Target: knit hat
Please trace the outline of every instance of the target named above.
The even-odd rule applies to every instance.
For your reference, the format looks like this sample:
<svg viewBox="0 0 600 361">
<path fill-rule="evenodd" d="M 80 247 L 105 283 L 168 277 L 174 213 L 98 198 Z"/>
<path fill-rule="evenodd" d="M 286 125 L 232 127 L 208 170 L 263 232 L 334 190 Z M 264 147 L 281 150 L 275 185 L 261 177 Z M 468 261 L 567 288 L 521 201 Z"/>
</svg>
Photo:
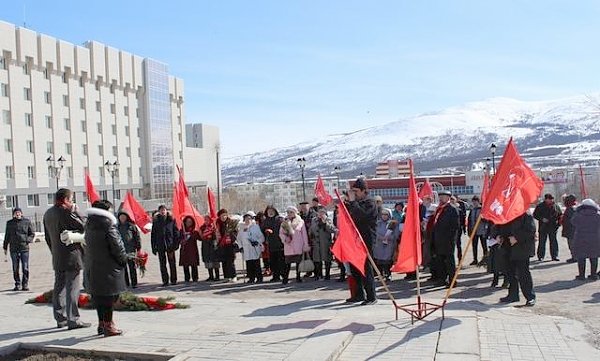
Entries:
<svg viewBox="0 0 600 361">
<path fill-rule="evenodd" d="M 247 216 L 251 216 L 249 217 L 255 218 L 256 216 L 256 214 L 252 211 L 248 211 L 244 213 L 243 217 L 245 218 Z"/>
<path fill-rule="evenodd" d="M 21 212 L 22 214 L 22 209 L 18 207 L 15 207 L 12 212 L 12 216 L 13 215 L 17 212 Z"/>
<path fill-rule="evenodd" d="M 296 207 L 292 206 L 288 206 L 286 209 L 286 212 L 295 212 L 293 213 L 298 214 L 298 209 Z"/>
<path fill-rule="evenodd" d="M 361 177 L 360 177 L 356 179 L 352 186 L 353 188 L 357 188 L 362 190 L 366 190 L 367 189 L 367 185 L 365 180 Z"/>
</svg>

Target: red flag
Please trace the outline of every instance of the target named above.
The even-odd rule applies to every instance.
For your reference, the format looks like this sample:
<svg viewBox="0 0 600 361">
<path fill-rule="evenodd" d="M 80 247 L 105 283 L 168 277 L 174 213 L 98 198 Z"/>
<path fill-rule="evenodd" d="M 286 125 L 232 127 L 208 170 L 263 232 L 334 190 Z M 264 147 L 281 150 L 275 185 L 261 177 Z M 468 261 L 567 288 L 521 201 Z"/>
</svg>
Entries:
<svg viewBox="0 0 600 361">
<path fill-rule="evenodd" d="M 433 200 L 434 196 L 434 193 L 431 185 L 428 180 L 427 178 L 424 183 L 421 187 L 418 193 L 418 196 L 421 200 L 428 196 L 432 198 Z"/>
<path fill-rule="evenodd" d="M 409 189 L 408 202 L 405 221 L 400 243 L 398 247 L 398 258 L 391 271 L 402 273 L 414 272 L 422 262 L 421 235 L 419 194 L 417 193 L 412 164 L 412 160 L 409 160 L 410 168 Z"/>
<path fill-rule="evenodd" d="M 92 204 L 96 201 L 100 200 L 101 199 L 94 186 L 88 172 L 86 172 L 85 175 L 85 181 L 86 191 L 88 199 L 91 205 Z"/>
<path fill-rule="evenodd" d="M 486 168 L 484 172 L 484 176 L 483 181 L 482 190 L 480 198 L 481 204 L 483 204 L 489 193 L 490 187 L 489 172 L 490 171 Z"/>
<path fill-rule="evenodd" d="M 189 193 L 181 169 L 177 166 L 179 177 L 178 181 L 175 186 L 173 194 L 173 204 L 172 209 L 173 217 L 178 227 L 181 229 L 183 228 L 182 222 L 185 217 L 190 216 L 195 219 L 195 225 L 197 230 L 204 222 L 204 217 L 198 212 L 189 199 Z"/>
<path fill-rule="evenodd" d="M 148 233 L 149 231 L 145 227 L 147 224 L 152 223 L 152 218 L 148 215 L 144 209 L 137 201 L 133 195 L 129 192 L 126 193 L 125 199 L 121 207 L 122 210 L 126 212 L 134 223 L 140 228 L 143 233 Z"/>
<path fill-rule="evenodd" d="M 505 224 L 518 217 L 528 210 L 532 202 L 536 201 L 543 188 L 543 182 L 524 161 L 518 152 L 511 137 L 496 173 L 493 178 L 489 193 L 485 200 L 481 214 L 481 217 L 496 224 Z"/>
<path fill-rule="evenodd" d="M 316 196 L 319 200 L 319 201 L 322 205 L 326 206 L 331 203 L 333 199 L 332 198 L 330 194 L 326 191 L 323 181 L 320 175 L 319 175 L 316 182 L 314 191 Z"/>
<path fill-rule="evenodd" d="M 342 262 L 348 262 L 361 272 L 364 277 L 365 273 L 365 263 L 367 256 L 367 248 L 350 215 L 344 203 L 340 198 L 339 194 L 336 189 L 336 195 L 339 201 L 338 216 L 337 220 L 339 233 L 335 242 L 331 249 L 336 258 Z"/>
<path fill-rule="evenodd" d="M 209 215 L 210 217 L 213 222 L 218 218 L 217 215 L 217 209 L 216 200 L 214 195 L 210 187 L 207 187 L 207 197 L 208 203 Z"/>
</svg>

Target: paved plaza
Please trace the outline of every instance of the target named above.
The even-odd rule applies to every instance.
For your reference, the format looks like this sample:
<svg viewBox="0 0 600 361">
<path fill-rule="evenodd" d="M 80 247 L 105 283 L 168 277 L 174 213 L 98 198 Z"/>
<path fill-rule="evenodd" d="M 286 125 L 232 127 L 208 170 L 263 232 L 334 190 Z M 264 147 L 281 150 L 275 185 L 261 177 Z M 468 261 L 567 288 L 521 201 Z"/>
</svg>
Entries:
<svg viewBox="0 0 600 361">
<path fill-rule="evenodd" d="M 342 301 L 349 296 L 345 282 L 307 280 L 299 285 L 292 281 L 287 285 L 268 283 L 257 285 L 243 284 L 243 278 L 236 284 L 202 282 L 184 284 L 179 273 L 179 285 L 161 288 L 157 259 L 151 255 L 146 274 L 136 292 L 140 294 L 176 297 L 176 301 L 190 304 L 191 308 L 158 312 L 116 312 L 115 320 L 126 333 L 119 337 L 103 338 L 95 335 L 96 313 L 92 310 L 82 310 L 82 320 L 94 323 L 94 328 L 70 331 L 56 329 L 50 305 L 25 305 L 25 300 L 52 288 L 53 278 L 49 251 L 44 243 L 34 243 L 31 250 L 31 279 L 29 292 L 14 292 L 9 262 L 0 262 L 0 318 L 0 355 L 16 347 L 19 343 L 66 348 L 103 351 L 124 355 L 139 353 L 170 357 L 174 360 L 460 360 L 600 360 L 600 282 L 575 282 L 576 265 L 563 262 L 534 262 L 532 269 L 538 304 L 531 308 L 499 304 L 498 299 L 506 294 L 506 290 L 488 288 L 492 278 L 480 268 L 471 265 L 464 268 L 442 319 L 440 312 L 433 313 L 426 321 L 413 324 L 404 312 L 395 320 L 394 308 L 380 286 L 378 290 L 379 303 L 372 306 L 347 305 Z M 390 288 L 400 304 L 414 302 L 415 283 L 401 280 L 395 275 Z M 423 283 L 424 300 L 435 302 L 443 298 L 445 290 Z M 561 248 L 561 258 L 567 259 L 568 250 Z M 147 238 L 143 247 L 149 249 Z M 238 271 L 243 271 L 239 260 Z"/>
</svg>

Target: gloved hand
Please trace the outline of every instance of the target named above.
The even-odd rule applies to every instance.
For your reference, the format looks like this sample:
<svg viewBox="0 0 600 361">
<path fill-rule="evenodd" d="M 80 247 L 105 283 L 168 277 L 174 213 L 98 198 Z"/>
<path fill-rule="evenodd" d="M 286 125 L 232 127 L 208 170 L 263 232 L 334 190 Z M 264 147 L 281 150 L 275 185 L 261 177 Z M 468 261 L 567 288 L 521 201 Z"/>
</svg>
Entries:
<svg viewBox="0 0 600 361">
<path fill-rule="evenodd" d="M 152 252 L 153 255 L 157 255 L 157 251 L 153 249 Z"/>
</svg>

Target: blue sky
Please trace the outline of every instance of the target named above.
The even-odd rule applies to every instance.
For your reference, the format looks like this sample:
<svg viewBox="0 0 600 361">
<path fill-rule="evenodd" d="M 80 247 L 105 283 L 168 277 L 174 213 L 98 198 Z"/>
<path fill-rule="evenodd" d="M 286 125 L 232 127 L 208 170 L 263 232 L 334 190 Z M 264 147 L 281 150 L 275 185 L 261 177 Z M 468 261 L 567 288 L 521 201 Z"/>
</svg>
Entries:
<svg viewBox="0 0 600 361">
<path fill-rule="evenodd" d="M 220 126 L 224 155 L 243 154 L 296 143 L 322 135 L 353 130 L 397 120 L 402 117 L 481 99 L 498 96 L 529 100 L 551 99 L 598 91 L 600 83 L 600 21 L 600 1 L 353 1 L 349 0 L 297 1 L 151 1 L 75 1 L 15 0 L 2 2 L 0 19 L 22 26 L 24 17 L 28 28 L 79 44 L 87 40 L 96 40 L 121 49 L 168 63 L 170 72 L 185 80 L 187 120 Z"/>
</svg>

